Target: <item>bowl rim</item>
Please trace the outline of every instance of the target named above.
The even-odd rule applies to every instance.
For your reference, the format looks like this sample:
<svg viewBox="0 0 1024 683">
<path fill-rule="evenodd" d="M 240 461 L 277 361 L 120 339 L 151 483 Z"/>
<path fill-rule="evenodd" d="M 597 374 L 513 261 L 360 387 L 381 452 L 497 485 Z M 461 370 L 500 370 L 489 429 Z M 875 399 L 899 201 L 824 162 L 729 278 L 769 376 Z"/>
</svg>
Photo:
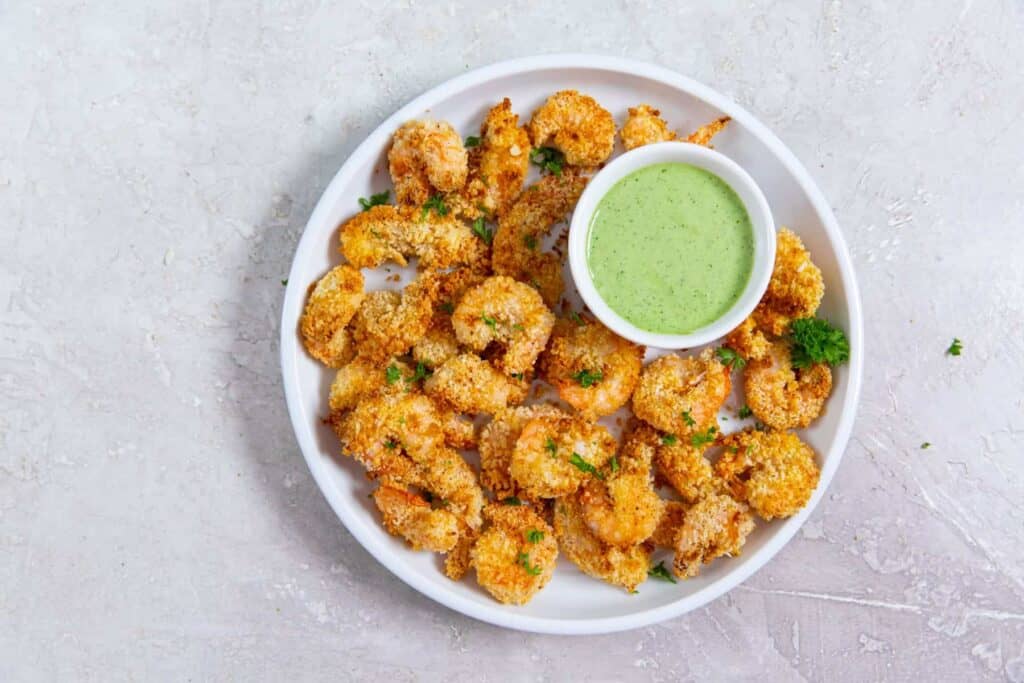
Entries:
<svg viewBox="0 0 1024 683">
<path fill-rule="evenodd" d="M 568 254 L 571 274 L 577 289 L 590 311 L 607 327 L 620 336 L 642 345 L 671 350 L 696 348 L 723 337 L 738 326 L 754 309 L 767 289 L 774 264 L 775 250 L 775 224 L 768 202 L 756 181 L 738 164 L 724 154 L 700 145 L 681 141 L 668 141 L 635 148 L 620 155 L 592 176 L 578 202 L 571 219 L 568 240 Z M 708 171 L 726 183 L 738 196 L 750 218 L 754 240 L 754 254 L 751 272 L 743 289 L 730 308 L 712 322 L 689 333 L 675 334 L 654 332 L 638 327 L 609 306 L 594 284 L 587 258 L 590 224 L 599 203 L 620 180 L 646 167 L 664 163 L 683 163 Z"/>
<path fill-rule="evenodd" d="M 284 392 L 289 415 L 301 451 L 320 490 L 339 519 L 362 546 L 384 566 L 412 588 L 451 609 L 485 622 L 512 629 L 549 634 L 577 635 L 621 632 L 661 622 L 705 605 L 740 584 L 768 562 L 791 539 L 822 498 L 839 465 L 853 426 L 862 383 L 863 363 L 863 325 L 860 297 L 848 248 L 829 205 L 803 165 L 778 137 L 741 106 L 709 87 L 662 66 L 630 59 L 582 53 L 557 53 L 502 61 L 461 74 L 426 91 L 389 116 L 357 147 L 339 169 L 317 202 L 296 248 L 282 305 L 280 347 Z M 522 614 L 499 604 L 490 605 L 474 602 L 452 591 L 440 589 L 419 573 L 388 562 L 392 550 L 376 537 L 377 532 L 351 512 L 353 502 L 333 495 L 327 459 L 320 450 L 300 397 L 299 360 L 303 351 L 295 329 L 304 304 L 306 286 L 300 282 L 304 262 L 323 245 L 310 227 L 327 221 L 333 206 L 343 198 L 346 185 L 365 161 L 376 155 L 399 122 L 422 113 L 442 98 L 489 80 L 536 71 L 559 71 L 567 69 L 597 70 L 648 79 L 687 93 L 730 116 L 737 124 L 746 127 L 765 144 L 794 177 L 818 216 L 836 255 L 840 278 L 847 293 L 845 301 L 849 317 L 850 360 L 848 368 L 849 388 L 842 405 L 835 436 L 824 460 L 819 483 L 806 507 L 785 522 L 751 559 L 698 591 L 662 606 L 621 616 L 580 619 L 548 618 Z"/>
</svg>

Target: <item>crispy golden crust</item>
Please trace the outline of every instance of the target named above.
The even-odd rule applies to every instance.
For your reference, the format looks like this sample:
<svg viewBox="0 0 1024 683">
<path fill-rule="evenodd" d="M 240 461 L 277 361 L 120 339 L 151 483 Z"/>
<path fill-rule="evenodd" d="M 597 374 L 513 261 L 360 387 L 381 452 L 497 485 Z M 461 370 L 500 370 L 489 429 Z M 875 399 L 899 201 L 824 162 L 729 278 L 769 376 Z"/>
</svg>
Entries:
<svg viewBox="0 0 1024 683">
<path fill-rule="evenodd" d="M 355 314 L 365 295 L 363 277 L 359 270 L 348 265 L 342 265 L 334 268 L 318 281 L 310 294 L 299 324 L 300 330 L 305 347 L 312 356 L 329 367 L 337 368 L 348 362 L 355 353 L 346 326 Z"/>
<path fill-rule="evenodd" d="M 564 412 L 552 406 L 542 405 L 522 406 L 501 410 L 496 413 L 493 420 L 482 429 L 478 443 L 481 469 L 480 476 L 482 486 L 491 492 L 497 501 L 510 497 L 528 498 L 526 494 L 513 480 L 510 471 L 512 457 L 515 446 L 524 426 L 534 417 L 565 415 Z"/>
<path fill-rule="evenodd" d="M 444 572 L 447 577 L 454 581 L 459 581 L 466 575 L 471 567 L 471 550 L 478 537 L 478 532 L 464 527 L 460 533 L 458 541 L 445 557 Z"/>
<path fill-rule="evenodd" d="M 645 348 L 620 337 L 590 316 L 583 315 L 573 319 L 561 319 L 556 322 L 547 349 L 540 359 L 540 367 L 543 378 L 555 387 L 561 398 L 583 414 L 593 419 L 613 413 L 628 402 L 639 380 Z"/>
<path fill-rule="evenodd" d="M 735 351 L 746 361 L 757 360 L 765 357 L 769 350 L 770 344 L 763 332 L 759 330 L 752 316 L 746 319 L 726 337 L 725 345 Z"/>
<path fill-rule="evenodd" d="M 736 501 L 727 495 L 712 493 L 687 509 L 675 539 L 675 554 L 672 571 L 680 578 L 691 578 L 698 575 L 702 566 L 723 555 L 738 556 L 747 537 L 755 525 L 746 505 Z"/>
<path fill-rule="evenodd" d="M 715 466 L 715 471 L 736 499 L 748 503 L 752 510 L 766 520 L 793 515 L 806 505 L 816 487 L 820 474 L 813 450 L 793 432 L 767 432 L 748 429 L 728 436 L 724 441 L 725 451 Z"/>
<path fill-rule="evenodd" d="M 627 120 L 619 131 L 620 137 L 626 150 L 631 150 L 644 145 L 675 140 L 678 136 L 675 132 L 669 129 L 666 123 L 660 116 L 660 111 L 645 103 L 633 108 L 629 108 Z"/>
<path fill-rule="evenodd" d="M 744 370 L 744 389 L 746 401 L 756 418 L 771 428 L 779 430 L 806 427 L 821 414 L 832 387 L 832 372 L 827 364 L 819 363 L 798 370 L 792 367 L 788 342 L 780 340 L 771 344 L 765 358 L 748 362 Z"/>
<path fill-rule="evenodd" d="M 486 361 L 473 354 L 464 353 L 454 356 L 435 369 L 434 373 L 425 383 L 424 388 L 427 394 L 445 401 L 460 412 L 474 414 L 483 413 L 494 414 L 507 406 L 519 404 L 526 398 L 530 384 L 526 379 L 516 379 L 499 371 Z"/>
<path fill-rule="evenodd" d="M 445 443 L 449 447 L 461 450 L 467 450 L 475 448 L 477 444 L 475 425 L 471 420 L 453 410 L 439 406 Z"/>
<path fill-rule="evenodd" d="M 660 443 L 657 448 L 655 461 L 662 478 L 670 484 L 686 502 L 692 503 L 708 494 L 713 488 L 713 477 L 711 464 L 703 454 L 705 447 L 695 447 L 687 440 L 677 439 L 668 443 Z"/>
<path fill-rule="evenodd" d="M 560 550 L 587 575 L 624 588 L 632 593 L 647 577 L 650 561 L 651 548 L 645 543 L 623 548 L 607 545 L 592 533 L 583 516 L 577 495 L 556 499 L 554 507 L 554 531 Z"/>
<path fill-rule="evenodd" d="M 757 327 L 770 335 L 779 336 L 785 334 L 793 320 L 812 316 L 819 306 L 824 293 L 824 283 L 820 269 L 813 263 L 800 238 L 787 228 L 780 228 L 777 235 L 775 264 L 767 290 L 752 315 Z"/>
<path fill-rule="evenodd" d="M 430 452 L 427 458 L 418 460 L 421 487 L 440 499 L 438 503 L 454 514 L 471 529 L 478 529 L 482 522 L 481 513 L 484 503 L 483 492 L 479 485 L 476 473 L 454 449 L 442 446 Z"/>
<path fill-rule="evenodd" d="M 616 452 L 616 441 L 602 424 L 591 423 L 579 417 L 560 415 L 555 416 L 543 415 L 535 417 L 524 425 L 513 451 L 510 471 L 514 481 L 532 498 L 550 498 L 564 496 L 574 492 L 588 477 L 603 476 L 600 471 Z"/>
<path fill-rule="evenodd" d="M 561 151 L 569 165 L 585 168 L 593 168 L 605 161 L 611 154 L 614 148 L 615 124 L 612 115 L 591 97 L 574 90 L 563 90 L 552 95 L 533 115 L 529 125 L 530 136 L 535 147 L 551 146 Z"/>
<path fill-rule="evenodd" d="M 657 547 L 674 549 L 677 536 L 682 526 L 689 505 L 678 501 L 665 501 L 661 517 L 655 530 L 651 535 L 649 540 Z"/>
<path fill-rule="evenodd" d="M 452 314 L 456 305 L 461 299 L 465 291 L 471 287 L 479 284 L 486 278 L 486 274 L 470 268 L 461 268 L 437 276 L 440 283 L 436 298 L 437 302 L 427 331 L 413 343 L 412 353 L 414 360 L 424 363 L 430 367 L 437 367 L 462 350 L 452 325 Z"/>
<path fill-rule="evenodd" d="M 363 398 L 383 390 L 393 389 L 397 391 L 405 391 L 405 383 L 400 381 L 389 383 L 387 379 L 387 368 L 392 365 L 402 377 L 410 376 L 412 372 L 408 365 L 396 360 L 380 363 L 362 356 L 360 356 L 338 370 L 332 383 L 329 394 L 329 406 L 332 412 L 350 410 Z"/>
<path fill-rule="evenodd" d="M 414 342 L 422 338 L 431 324 L 438 296 L 438 281 L 434 274 L 429 271 L 422 273 L 400 293 L 385 290 L 372 292 L 366 296 L 351 323 L 352 334 L 361 356 L 382 362 L 387 359 L 407 353 Z"/>
<path fill-rule="evenodd" d="M 492 253 L 492 268 L 496 274 L 509 276 L 535 287 L 549 306 L 555 306 L 562 295 L 563 287 L 561 258 L 557 254 L 541 251 L 541 242 L 554 225 L 568 219 L 588 181 L 585 177 L 568 175 L 560 176 L 548 175 L 524 191 L 501 218 L 493 240 Z"/>
<path fill-rule="evenodd" d="M 444 446 L 444 430 L 441 418 L 433 401 L 428 397 L 412 393 L 386 393 L 363 398 L 343 420 L 338 433 L 347 453 L 363 465 L 371 476 L 391 479 L 409 477 L 411 469 L 408 462 L 402 462 L 403 458 L 413 463 L 428 462 L 434 451 Z"/>
<path fill-rule="evenodd" d="M 509 506 L 491 503 L 484 511 L 488 524 L 471 550 L 471 562 L 476 571 L 478 583 L 501 603 L 524 605 L 549 582 L 554 571 L 558 550 L 553 531 L 546 521 L 527 506 Z"/>
<path fill-rule="evenodd" d="M 686 138 L 686 142 L 706 146 L 710 146 L 711 139 L 720 132 L 729 122 L 731 118 L 727 116 L 723 116 L 701 127 Z"/>
<path fill-rule="evenodd" d="M 381 486 L 372 494 L 381 516 L 383 525 L 389 533 L 405 538 L 414 550 L 425 550 L 439 552 L 447 552 L 454 547 L 458 539 L 458 519 L 451 513 L 442 509 L 432 509 L 430 504 L 420 497 L 407 491 L 387 486 Z"/>
<path fill-rule="evenodd" d="M 388 154 L 390 175 L 394 184 L 397 201 L 401 204 L 420 206 L 432 196 L 435 190 L 439 192 L 452 192 L 461 188 L 466 181 L 468 166 L 467 152 L 457 131 L 448 122 L 429 120 L 414 120 L 406 123 L 395 132 L 392 146 Z"/>
<path fill-rule="evenodd" d="M 731 392 L 731 381 L 728 367 L 722 365 L 711 349 L 706 349 L 697 357 L 683 358 L 674 354 L 660 357 L 644 368 L 632 400 L 635 415 L 660 430 L 671 433 L 687 442 L 695 432 L 705 432 L 711 427 L 717 427 L 717 413 Z"/>
</svg>

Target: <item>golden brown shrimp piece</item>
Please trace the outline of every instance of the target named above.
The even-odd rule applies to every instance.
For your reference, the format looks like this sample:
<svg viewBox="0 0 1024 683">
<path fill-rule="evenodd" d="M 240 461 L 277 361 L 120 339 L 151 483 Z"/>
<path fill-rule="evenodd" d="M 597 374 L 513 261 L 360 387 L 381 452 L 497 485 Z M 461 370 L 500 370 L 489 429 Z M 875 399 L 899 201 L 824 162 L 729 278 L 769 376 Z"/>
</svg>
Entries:
<svg viewBox="0 0 1024 683">
<path fill-rule="evenodd" d="M 711 139 L 716 135 L 730 122 L 731 118 L 727 116 L 723 116 L 701 127 L 686 138 L 686 142 L 706 146 L 710 146 Z"/>
<path fill-rule="evenodd" d="M 429 397 L 413 393 L 385 393 L 367 397 L 360 401 L 341 424 L 339 435 L 347 452 L 364 466 L 372 477 L 408 477 L 410 468 L 407 463 L 397 463 L 396 459 L 405 457 L 412 463 L 427 462 L 435 450 L 443 447 L 444 431 L 441 418 L 435 405 Z"/>
<path fill-rule="evenodd" d="M 405 538 L 415 550 L 425 550 L 437 552 L 447 552 L 453 548 L 458 540 L 458 521 L 455 515 L 443 509 L 433 509 L 429 503 L 419 496 L 408 491 L 388 486 L 379 486 L 373 494 L 374 500 L 381 514 L 383 525 L 389 533 Z"/>
<path fill-rule="evenodd" d="M 575 167 L 590 168 L 598 166 L 610 156 L 614 148 L 615 126 L 613 116 L 591 97 L 574 90 L 563 90 L 552 95 L 533 115 L 529 125 L 530 136 L 535 147 L 552 146 L 563 153 L 568 164 Z"/>
<path fill-rule="evenodd" d="M 459 581 L 466 575 L 471 567 L 471 551 L 479 535 L 477 531 L 465 527 L 460 533 L 458 541 L 445 557 L 444 572 L 447 577 L 454 581 Z"/>
<path fill-rule="evenodd" d="M 485 507 L 484 514 L 488 524 L 471 549 L 472 566 L 476 569 L 478 583 L 500 602 L 507 604 L 525 604 L 548 583 L 554 571 L 558 550 L 553 531 L 546 521 L 528 507 L 492 504 Z"/>
<path fill-rule="evenodd" d="M 715 471 L 736 499 L 747 503 L 755 513 L 767 520 L 793 515 L 806 505 L 817 485 L 820 473 L 813 450 L 793 432 L 766 432 L 748 429 L 728 436 L 724 441 L 725 451 L 715 465 Z"/>
<path fill-rule="evenodd" d="M 615 453 L 616 441 L 604 427 L 577 417 L 561 415 L 555 416 L 544 415 L 533 418 L 524 426 L 513 450 L 510 472 L 514 481 L 532 498 L 550 498 L 564 496 L 574 492 L 589 477 L 604 477 L 602 469 Z"/>
<path fill-rule="evenodd" d="M 433 375 L 425 382 L 424 389 L 428 395 L 441 399 L 460 412 L 473 414 L 484 413 L 493 414 L 510 405 L 520 404 L 526 398 L 530 384 L 525 378 L 519 379 L 508 376 L 474 354 L 465 353 L 454 356 L 435 369 Z"/>
<path fill-rule="evenodd" d="M 392 360 L 382 364 L 363 356 L 357 356 L 354 360 L 338 370 L 332 383 L 329 395 L 329 406 L 332 412 L 349 410 L 355 407 L 361 399 L 376 392 L 392 388 L 397 391 L 405 391 L 406 385 L 400 379 L 413 374 L 408 365 L 400 361 Z"/>
<path fill-rule="evenodd" d="M 655 460 L 660 474 L 679 494 L 684 500 L 691 503 L 703 497 L 713 489 L 713 476 L 711 464 L 703 454 L 704 446 L 695 447 L 690 442 L 667 436 L 669 442 L 658 446 Z"/>
<path fill-rule="evenodd" d="M 655 530 L 651 535 L 649 540 L 657 547 L 674 549 L 676 538 L 683 523 L 689 505 L 678 501 L 665 501 L 661 517 Z"/>
<path fill-rule="evenodd" d="M 461 268 L 438 276 L 440 283 L 436 298 L 438 302 L 435 306 L 430 325 L 424 335 L 415 341 L 412 351 L 413 358 L 431 367 L 437 367 L 460 352 L 461 348 L 452 325 L 452 315 L 456 305 L 461 299 L 465 291 L 486 279 L 486 275 L 470 268 Z"/>
<path fill-rule="evenodd" d="M 684 358 L 673 354 L 660 357 L 644 368 L 632 400 L 634 414 L 659 430 L 671 433 L 687 442 L 696 432 L 705 432 L 711 427 L 717 427 L 717 413 L 732 390 L 729 368 L 723 365 L 709 347 L 697 357 Z"/>
<path fill-rule="evenodd" d="M 480 478 L 482 486 L 491 491 L 495 499 L 500 501 L 510 497 L 528 497 L 513 480 L 510 471 L 513 452 L 517 441 L 525 425 L 535 417 L 566 415 L 563 411 L 553 406 L 540 404 L 529 406 L 522 406 L 500 410 L 495 414 L 494 419 L 482 429 L 478 443 L 480 460 Z"/>
<path fill-rule="evenodd" d="M 758 328 L 773 336 L 780 336 L 786 333 L 792 320 L 812 316 L 817 309 L 824 293 L 824 284 L 821 272 L 813 262 L 799 237 L 787 228 L 780 228 L 777 235 L 776 252 L 774 268 L 767 290 L 752 315 Z"/>
<path fill-rule="evenodd" d="M 450 447 L 461 450 L 467 450 L 475 448 L 477 444 L 476 432 L 474 423 L 454 410 L 438 407 L 441 415 L 445 444 Z"/>
<path fill-rule="evenodd" d="M 626 404 L 632 395 L 639 380 L 645 348 L 622 338 L 588 315 L 578 315 L 571 319 L 560 319 L 555 323 L 548 347 L 540 359 L 542 377 L 555 387 L 561 398 L 586 416 L 595 418 L 611 414 Z"/>
<path fill-rule="evenodd" d="M 763 332 L 758 329 L 753 317 L 747 318 L 736 328 L 728 334 L 724 345 L 737 352 L 745 361 L 757 360 L 765 357 L 769 350 L 770 344 Z"/>
<path fill-rule="evenodd" d="M 496 342 L 504 347 L 504 352 L 497 360 L 497 365 L 508 375 L 531 372 L 536 359 L 547 343 L 555 318 L 536 291 L 530 287 L 505 276 L 493 276 L 465 292 L 451 319 L 459 342 L 478 352 L 484 351 L 491 343 Z"/>
<path fill-rule="evenodd" d="M 631 150 L 644 145 L 675 140 L 678 136 L 675 132 L 669 129 L 666 123 L 660 116 L 660 111 L 646 104 L 641 104 L 634 108 L 629 108 L 627 120 L 619 131 L 620 137 L 626 150 Z"/>
<path fill-rule="evenodd" d="M 352 322 L 352 334 L 361 355 L 376 360 L 381 360 L 405 354 L 416 340 L 422 338 L 432 321 L 438 293 L 438 281 L 436 275 L 429 271 L 421 274 L 400 293 L 386 290 L 372 292 L 367 295 Z"/>
<path fill-rule="evenodd" d="M 348 362 L 355 353 L 346 326 L 357 311 L 365 295 L 363 277 L 359 270 L 349 265 L 342 265 L 334 268 L 318 281 L 310 294 L 299 324 L 300 330 L 305 347 L 312 356 L 329 367 L 337 368 Z"/>
<path fill-rule="evenodd" d="M 390 174 L 395 187 L 396 198 L 399 203 L 420 206 L 432 196 L 435 190 L 439 192 L 452 192 L 462 187 L 466 181 L 468 158 L 462 139 L 456 130 L 447 122 L 431 120 L 413 120 L 406 123 L 394 133 L 392 146 L 388 155 Z"/>
<path fill-rule="evenodd" d="M 779 430 L 806 427 L 821 414 L 832 387 L 832 375 L 828 364 L 818 363 L 799 369 L 793 369 L 791 361 L 789 344 L 784 340 L 778 340 L 771 345 L 765 358 L 748 362 L 744 370 L 744 390 L 747 404 L 756 418 L 771 428 Z"/>
<path fill-rule="evenodd" d="M 675 538 L 675 552 L 673 572 L 682 579 L 691 578 L 698 575 L 702 566 L 723 555 L 738 556 L 747 537 L 755 525 L 747 506 L 724 494 L 712 493 L 686 510 L 683 520 Z"/>
<path fill-rule="evenodd" d="M 555 500 L 553 528 L 560 550 L 587 575 L 624 588 L 631 592 L 648 577 L 651 549 L 646 543 L 624 548 L 607 545 L 592 533 L 583 516 L 577 496 L 571 495 Z"/>
<path fill-rule="evenodd" d="M 536 287 L 549 306 L 555 306 L 563 293 L 562 263 L 559 255 L 541 251 L 540 242 L 554 225 L 568 219 L 588 181 L 585 177 L 568 175 L 560 176 L 548 175 L 524 191 L 501 218 L 493 240 L 492 253 L 492 268 L 496 274 L 509 276 Z"/>
<path fill-rule="evenodd" d="M 446 447 L 438 447 L 425 458 L 417 460 L 419 476 L 419 485 L 439 499 L 438 503 L 455 514 L 471 529 L 478 529 L 482 523 L 481 513 L 484 503 L 483 493 L 474 471 L 454 449 Z"/>
</svg>

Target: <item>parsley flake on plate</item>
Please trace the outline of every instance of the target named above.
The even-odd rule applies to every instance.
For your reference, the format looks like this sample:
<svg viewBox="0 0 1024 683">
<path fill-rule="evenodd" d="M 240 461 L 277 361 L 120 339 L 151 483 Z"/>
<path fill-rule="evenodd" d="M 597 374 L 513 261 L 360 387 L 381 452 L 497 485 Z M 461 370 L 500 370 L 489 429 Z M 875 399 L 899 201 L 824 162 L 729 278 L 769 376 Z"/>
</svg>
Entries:
<svg viewBox="0 0 1024 683">
<path fill-rule="evenodd" d="M 478 136 L 467 136 L 463 145 L 467 148 L 471 148 L 479 146 L 481 143 L 481 138 Z"/>
<path fill-rule="evenodd" d="M 674 584 L 678 582 L 668 569 L 664 565 L 664 561 L 660 561 L 657 565 L 650 568 L 647 574 L 651 577 Z"/>
<path fill-rule="evenodd" d="M 360 197 L 358 200 L 359 205 L 362 207 L 362 211 L 366 211 L 374 206 L 387 204 L 389 199 L 390 191 L 386 190 L 376 194 L 371 194 L 370 198 Z"/>
<path fill-rule="evenodd" d="M 954 338 L 947 350 L 946 353 L 951 356 L 960 356 L 963 347 L 960 339 Z"/>
<path fill-rule="evenodd" d="M 741 419 L 745 419 L 751 417 L 753 414 L 753 412 L 748 405 L 743 405 L 739 410 L 737 416 Z"/>
</svg>

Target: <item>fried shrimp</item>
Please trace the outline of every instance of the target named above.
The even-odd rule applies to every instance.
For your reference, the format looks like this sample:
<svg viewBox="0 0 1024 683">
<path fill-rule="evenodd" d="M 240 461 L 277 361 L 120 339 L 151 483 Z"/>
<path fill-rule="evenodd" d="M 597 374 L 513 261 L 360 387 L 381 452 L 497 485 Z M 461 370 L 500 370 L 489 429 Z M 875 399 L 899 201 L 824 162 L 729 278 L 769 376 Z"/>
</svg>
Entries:
<svg viewBox="0 0 1024 683">
<path fill-rule="evenodd" d="M 382 364 L 363 356 L 358 356 L 353 360 L 338 370 L 330 387 L 329 406 L 332 412 L 345 411 L 354 408 L 361 399 L 376 392 L 392 388 L 398 391 L 405 391 L 405 382 L 400 382 L 401 378 L 412 375 L 412 371 L 407 364 L 394 360 Z"/>
<path fill-rule="evenodd" d="M 698 575 L 702 566 L 723 555 L 738 556 L 747 537 L 755 525 L 747 506 L 724 494 L 712 493 L 686 510 L 683 521 L 676 534 L 674 546 L 675 552 L 673 572 L 682 579 L 691 578 Z"/>
<path fill-rule="evenodd" d="M 495 342 L 503 347 L 503 352 L 496 361 L 499 368 L 509 375 L 526 373 L 532 370 L 534 362 L 547 343 L 555 318 L 536 291 L 529 286 L 504 276 L 493 276 L 466 292 L 454 311 L 452 322 L 459 342 L 478 352 L 484 351 L 490 344 Z"/>
<path fill-rule="evenodd" d="M 799 237 L 787 228 L 780 228 L 777 235 L 776 252 L 774 268 L 767 290 L 752 315 L 758 328 L 773 336 L 780 336 L 786 333 L 792 320 L 811 316 L 817 309 L 825 292 L 821 270 L 811 261 L 810 256 Z"/>
<path fill-rule="evenodd" d="M 549 306 L 555 306 L 563 293 L 562 264 L 559 255 L 541 250 L 540 243 L 555 224 L 568 219 L 587 183 L 587 179 L 580 176 L 560 176 L 548 175 L 522 193 L 501 218 L 493 240 L 492 253 L 492 268 L 496 274 L 509 276 L 535 287 Z"/>
<path fill-rule="evenodd" d="M 789 343 L 783 339 L 772 343 L 764 358 L 748 362 L 744 370 L 744 390 L 747 404 L 755 416 L 766 425 L 777 430 L 806 427 L 821 414 L 832 387 L 832 374 L 828 364 L 816 363 L 804 368 L 792 368 Z"/>
<path fill-rule="evenodd" d="M 435 274 L 427 270 L 405 288 L 401 294 L 387 290 L 371 292 L 366 296 L 351 324 L 353 337 L 359 348 L 360 355 L 377 360 L 381 360 L 405 354 L 415 342 L 423 337 L 431 323 L 438 294 L 439 283 Z"/>
<path fill-rule="evenodd" d="M 747 503 L 755 513 L 766 520 L 793 515 L 807 504 L 818 482 L 820 472 L 815 460 L 815 452 L 794 433 L 778 431 L 766 432 L 748 429 L 728 436 L 725 440 L 725 451 L 715 466 L 715 471 L 736 499 Z"/>
<path fill-rule="evenodd" d="M 483 509 L 487 524 L 471 550 L 471 562 L 476 571 L 478 583 L 500 602 L 507 604 L 525 604 L 551 580 L 556 563 L 558 548 L 552 529 L 545 520 L 528 507 L 492 504 Z"/>
<path fill-rule="evenodd" d="M 655 461 L 659 474 L 674 488 L 685 501 L 692 503 L 704 496 L 713 489 L 713 476 L 711 464 L 703 455 L 704 447 L 692 445 L 689 441 L 682 441 L 675 438 L 670 439 L 657 446 Z"/>
<path fill-rule="evenodd" d="M 480 459 L 480 479 L 483 487 L 491 491 L 497 501 L 512 497 L 527 497 L 524 491 L 514 482 L 510 471 L 512 458 L 515 445 L 525 425 L 535 417 L 546 416 L 550 417 L 567 414 L 552 406 L 540 404 L 529 406 L 522 406 L 500 410 L 495 414 L 494 419 L 482 429 L 478 443 Z"/>
<path fill-rule="evenodd" d="M 587 575 L 624 588 L 631 592 L 647 578 L 651 551 L 647 543 L 621 548 L 606 544 L 593 534 L 585 519 L 577 495 L 571 495 L 555 500 L 553 528 L 560 550 Z"/>
<path fill-rule="evenodd" d="M 605 161 L 611 155 L 614 146 L 615 124 L 613 116 L 591 97 L 574 90 L 563 90 L 552 95 L 533 115 L 529 125 L 530 136 L 535 147 L 552 146 L 562 152 L 568 165 L 585 168 L 593 168 Z"/>
<path fill-rule="evenodd" d="M 486 277 L 482 272 L 468 268 L 461 268 L 439 276 L 440 285 L 436 296 L 437 302 L 428 328 L 424 334 L 413 343 L 412 354 L 415 361 L 422 362 L 431 367 L 437 367 L 460 352 L 461 348 L 452 325 L 452 316 L 455 306 L 467 289 L 481 283 Z"/>
<path fill-rule="evenodd" d="M 487 257 L 487 246 L 473 234 L 472 229 L 450 213 L 438 215 L 436 211 L 422 209 L 418 207 L 397 207 L 390 205 L 377 205 L 356 215 L 343 224 L 340 231 L 341 251 L 350 264 L 362 268 L 377 267 L 390 260 L 403 266 L 407 265 L 407 258 L 418 257 L 421 267 L 441 269 L 455 266 L 477 264 Z"/>
<path fill-rule="evenodd" d="M 405 484 L 418 482 L 417 464 L 429 462 L 434 451 L 444 447 L 444 430 L 441 418 L 433 401 L 425 396 L 413 393 L 380 394 L 364 398 L 343 420 L 338 431 L 346 452 L 364 466 L 371 477 L 380 479 L 386 483 L 398 482 Z"/>
<path fill-rule="evenodd" d="M 631 150 L 649 144 L 676 140 L 677 134 L 668 128 L 667 124 L 660 116 L 660 111 L 645 103 L 633 108 L 629 108 L 627 120 L 619 131 L 620 137 L 626 150 Z"/>
<path fill-rule="evenodd" d="M 526 398 L 530 384 L 525 378 L 517 379 L 502 373 L 486 361 L 473 354 L 459 354 L 449 359 L 435 369 L 433 375 L 424 383 L 426 394 L 442 400 L 460 412 L 473 414 L 484 413 L 493 414 L 510 405 L 520 404 Z"/>
<path fill-rule="evenodd" d="M 687 440 L 696 432 L 706 432 L 712 427 L 717 428 L 717 413 L 732 390 L 729 369 L 720 362 L 711 349 L 705 349 L 699 357 L 685 358 L 673 354 L 660 357 L 644 368 L 632 400 L 633 410 L 636 415 L 656 428 Z"/>
<path fill-rule="evenodd" d="M 745 361 L 757 360 L 765 357 L 769 350 L 770 344 L 763 332 L 758 329 L 753 317 L 747 318 L 736 328 L 729 333 L 725 340 L 725 346 L 737 352 Z"/>
<path fill-rule="evenodd" d="M 453 548 L 458 540 L 458 521 L 455 515 L 443 509 L 432 509 L 431 504 L 418 495 L 405 490 L 388 486 L 380 486 L 373 493 L 374 500 L 381 514 L 383 525 L 389 533 L 405 538 L 415 550 L 425 550 L 439 552 L 447 552 Z"/>
<path fill-rule="evenodd" d="M 561 398 L 586 416 L 593 418 L 611 414 L 628 402 L 638 384 L 645 348 L 620 337 L 590 316 L 578 315 L 573 319 L 560 319 L 556 322 L 547 348 L 539 361 L 543 378 L 555 387 Z"/>
<path fill-rule="evenodd" d="M 578 417 L 541 415 L 532 419 L 524 425 L 513 451 L 510 470 L 513 480 L 532 498 L 548 498 L 564 496 L 574 492 L 588 477 L 605 478 L 603 468 L 615 454 L 616 441 L 605 427 Z"/>
<path fill-rule="evenodd" d="M 686 138 L 686 142 L 706 146 L 710 146 L 711 139 L 717 134 L 730 122 L 731 118 L 727 116 L 723 116 L 710 123 L 703 126 Z"/>
<path fill-rule="evenodd" d="M 689 505 L 676 501 L 665 501 L 661 517 L 656 528 L 648 540 L 657 547 L 674 549 L 676 538 L 683 523 Z"/>
<path fill-rule="evenodd" d="M 452 192 L 462 187 L 466 181 L 468 166 L 467 152 L 457 131 L 448 122 L 429 120 L 414 120 L 406 123 L 394 133 L 392 146 L 388 155 L 390 175 L 394 184 L 397 201 L 401 204 L 420 206 L 430 198 L 434 192 Z"/>
<path fill-rule="evenodd" d="M 348 362 L 354 354 L 354 348 L 346 326 L 355 314 L 365 296 L 363 277 L 359 270 L 349 265 L 342 265 L 334 268 L 318 281 L 310 294 L 299 324 L 300 330 L 305 347 L 312 356 L 329 367 L 337 368 Z"/>
</svg>

